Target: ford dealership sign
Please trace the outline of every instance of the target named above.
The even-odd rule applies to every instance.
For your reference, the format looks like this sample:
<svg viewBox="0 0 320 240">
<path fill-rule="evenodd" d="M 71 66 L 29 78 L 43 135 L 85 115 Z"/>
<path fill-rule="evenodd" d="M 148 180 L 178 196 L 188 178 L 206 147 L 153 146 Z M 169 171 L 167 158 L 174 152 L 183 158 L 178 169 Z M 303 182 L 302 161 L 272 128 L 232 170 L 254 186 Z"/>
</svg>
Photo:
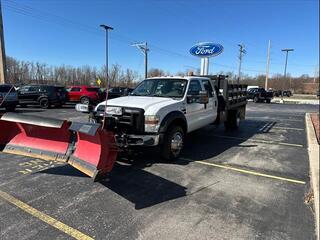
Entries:
<svg viewBox="0 0 320 240">
<path fill-rule="evenodd" d="M 199 43 L 195 45 L 190 49 L 190 53 L 195 56 L 203 58 L 216 56 L 223 52 L 223 46 L 219 44 L 208 42 L 202 42 L 204 43 Z"/>
</svg>

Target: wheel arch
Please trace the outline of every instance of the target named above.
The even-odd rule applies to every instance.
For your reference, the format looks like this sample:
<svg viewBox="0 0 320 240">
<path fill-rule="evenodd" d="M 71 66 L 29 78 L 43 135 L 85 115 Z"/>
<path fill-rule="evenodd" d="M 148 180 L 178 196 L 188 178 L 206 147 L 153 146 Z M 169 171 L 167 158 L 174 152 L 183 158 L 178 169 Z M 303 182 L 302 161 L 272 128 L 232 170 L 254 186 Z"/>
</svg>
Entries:
<svg viewBox="0 0 320 240">
<path fill-rule="evenodd" d="M 185 133 L 187 133 L 188 128 L 187 125 L 187 121 L 183 113 L 179 111 L 173 111 L 175 112 L 171 112 L 164 117 L 160 125 L 159 132 L 162 133 L 166 132 L 169 128 L 169 127 L 173 125 L 177 125 L 182 127 Z"/>
</svg>

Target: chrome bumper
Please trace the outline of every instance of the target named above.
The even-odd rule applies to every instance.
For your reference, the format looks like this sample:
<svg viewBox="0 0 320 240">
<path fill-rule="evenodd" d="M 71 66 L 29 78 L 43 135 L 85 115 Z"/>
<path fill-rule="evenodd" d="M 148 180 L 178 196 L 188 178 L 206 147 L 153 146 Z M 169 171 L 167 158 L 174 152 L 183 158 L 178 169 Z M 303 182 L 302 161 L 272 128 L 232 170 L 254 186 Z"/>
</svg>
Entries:
<svg viewBox="0 0 320 240">
<path fill-rule="evenodd" d="M 161 135 L 159 134 L 157 135 L 127 135 L 127 144 L 130 146 L 155 146 L 159 145 L 161 137 Z"/>
</svg>

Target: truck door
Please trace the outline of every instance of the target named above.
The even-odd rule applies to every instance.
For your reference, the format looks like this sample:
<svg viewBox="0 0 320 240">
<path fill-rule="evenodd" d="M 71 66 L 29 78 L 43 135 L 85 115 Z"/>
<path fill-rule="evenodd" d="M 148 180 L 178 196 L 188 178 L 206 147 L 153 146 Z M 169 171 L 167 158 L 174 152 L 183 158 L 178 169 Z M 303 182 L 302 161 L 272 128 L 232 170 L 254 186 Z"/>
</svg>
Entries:
<svg viewBox="0 0 320 240">
<path fill-rule="evenodd" d="M 208 80 L 201 80 L 204 88 L 207 92 L 208 93 L 209 101 L 205 109 L 206 111 L 205 110 L 207 120 L 207 124 L 209 124 L 213 123 L 216 119 L 217 115 L 217 111 L 218 103 L 216 94 L 214 90 L 213 89 L 211 82 Z"/>
<path fill-rule="evenodd" d="M 207 125 L 206 113 L 205 104 L 201 104 L 193 101 L 189 102 L 188 99 L 188 95 L 197 95 L 202 91 L 204 90 L 199 80 L 191 80 L 189 84 L 187 95 L 186 113 L 186 117 L 188 125 L 188 132 L 198 129 L 206 125 Z"/>
</svg>

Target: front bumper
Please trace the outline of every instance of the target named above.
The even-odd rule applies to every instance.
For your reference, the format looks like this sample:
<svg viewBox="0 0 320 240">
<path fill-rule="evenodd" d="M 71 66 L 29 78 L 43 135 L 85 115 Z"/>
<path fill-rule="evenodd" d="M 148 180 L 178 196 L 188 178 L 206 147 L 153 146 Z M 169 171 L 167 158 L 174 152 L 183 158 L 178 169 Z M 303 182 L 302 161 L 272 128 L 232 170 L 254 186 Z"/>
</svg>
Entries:
<svg viewBox="0 0 320 240">
<path fill-rule="evenodd" d="M 163 134 L 151 135 L 137 135 L 129 134 L 131 135 L 120 136 L 116 136 L 117 141 L 118 145 L 123 146 L 155 146 L 159 145 L 162 141 L 163 137 Z"/>
<path fill-rule="evenodd" d="M 20 103 L 17 101 L 4 101 L 0 107 L 0 108 L 14 106 L 16 106 Z M 1 104 L 1 100 L 0 102 Z"/>
</svg>

